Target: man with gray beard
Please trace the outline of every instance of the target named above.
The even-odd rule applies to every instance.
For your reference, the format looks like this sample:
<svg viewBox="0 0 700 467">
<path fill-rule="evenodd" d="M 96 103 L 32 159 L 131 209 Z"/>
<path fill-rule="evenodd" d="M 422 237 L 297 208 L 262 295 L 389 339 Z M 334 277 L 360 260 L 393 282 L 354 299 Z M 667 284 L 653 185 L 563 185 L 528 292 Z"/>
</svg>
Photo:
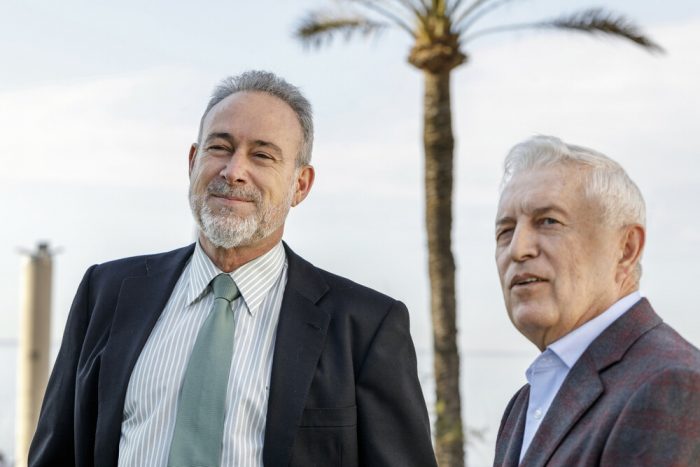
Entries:
<svg viewBox="0 0 700 467">
<path fill-rule="evenodd" d="M 223 81 L 215 90 L 201 120 L 198 139 L 189 151 L 190 205 L 199 230 L 197 243 L 168 253 L 123 259 L 91 267 L 81 282 L 66 325 L 63 342 L 50 379 L 29 457 L 29 466 L 152 466 L 156 467 L 249 466 L 435 466 L 427 412 L 417 376 L 415 352 L 409 331 L 408 312 L 401 302 L 317 268 L 299 257 L 281 240 L 288 210 L 305 200 L 316 176 L 310 163 L 313 135 L 310 105 L 297 88 L 270 73 L 253 71 Z"/>
</svg>

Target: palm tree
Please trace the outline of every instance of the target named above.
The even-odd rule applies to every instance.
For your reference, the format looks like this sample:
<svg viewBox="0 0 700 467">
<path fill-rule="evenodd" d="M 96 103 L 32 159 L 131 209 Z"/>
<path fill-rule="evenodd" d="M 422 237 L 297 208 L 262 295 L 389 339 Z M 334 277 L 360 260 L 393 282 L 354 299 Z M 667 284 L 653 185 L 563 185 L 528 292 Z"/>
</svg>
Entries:
<svg viewBox="0 0 700 467">
<path fill-rule="evenodd" d="M 459 358 L 456 340 L 455 266 L 451 246 L 453 170 L 453 155 L 454 141 L 451 122 L 450 79 L 452 70 L 467 62 L 466 46 L 479 37 L 508 31 L 530 29 L 562 29 L 597 35 L 607 35 L 628 40 L 652 52 L 662 52 L 661 48 L 641 32 L 639 28 L 623 16 L 597 8 L 540 21 L 474 29 L 480 19 L 512 0 L 347 0 L 336 3 L 336 10 L 310 12 L 303 18 L 295 32 L 297 38 L 305 45 L 321 46 L 339 33 L 349 38 L 353 33 L 368 35 L 388 27 L 397 27 L 409 35 L 413 43 L 408 55 L 408 62 L 423 72 L 425 82 L 424 103 L 425 198 L 434 352 L 434 372 L 436 388 L 436 412 L 435 441 L 439 465 L 447 467 L 464 465 L 464 435 L 459 388 Z"/>
</svg>

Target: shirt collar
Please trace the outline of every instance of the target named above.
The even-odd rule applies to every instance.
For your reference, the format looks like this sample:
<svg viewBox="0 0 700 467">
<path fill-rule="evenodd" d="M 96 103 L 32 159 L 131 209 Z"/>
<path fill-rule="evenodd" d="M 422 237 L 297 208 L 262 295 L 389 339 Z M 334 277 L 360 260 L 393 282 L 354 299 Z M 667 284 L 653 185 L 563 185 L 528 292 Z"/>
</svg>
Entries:
<svg viewBox="0 0 700 467">
<path fill-rule="evenodd" d="M 594 340 L 609 326 L 637 302 L 641 297 L 640 291 L 635 291 L 619 300 L 600 315 L 580 326 L 548 346 L 570 369 Z"/>
<path fill-rule="evenodd" d="M 537 382 L 535 378 L 536 373 L 551 371 L 568 371 L 567 364 L 549 347 L 537 357 L 526 370 L 526 377 L 530 385 L 534 387 Z"/>
<path fill-rule="evenodd" d="M 262 303 L 267 293 L 279 277 L 286 262 L 286 256 L 282 242 L 278 242 L 271 250 L 241 266 L 229 274 L 236 284 L 246 304 L 250 314 L 253 316 Z M 189 306 L 207 294 L 210 289 L 209 285 L 212 279 L 222 272 L 211 260 L 206 254 L 198 241 L 189 266 L 189 280 L 187 302 Z"/>
</svg>

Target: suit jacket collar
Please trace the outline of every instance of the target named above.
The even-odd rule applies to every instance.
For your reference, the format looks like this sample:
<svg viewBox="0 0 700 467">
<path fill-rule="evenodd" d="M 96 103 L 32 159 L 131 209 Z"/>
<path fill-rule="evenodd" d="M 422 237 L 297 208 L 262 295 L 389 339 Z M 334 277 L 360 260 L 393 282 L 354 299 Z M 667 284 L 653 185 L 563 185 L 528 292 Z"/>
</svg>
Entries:
<svg viewBox="0 0 700 467">
<path fill-rule="evenodd" d="M 624 314 L 607 328 L 591 345 L 587 351 L 595 367 L 599 372 L 622 359 L 630 346 L 644 334 L 662 323 L 662 319 L 656 314 L 646 298 L 642 298 Z"/>
<path fill-rule="evenodd" d="M 149 256 L 144 259 L 142 273 L 125 278 L 122 282 L 118 297 L 111 328 L 103 352 L 99 377 L 98 405 L 99 411 L 96 428 L 95 451 L 102 459 L 110 461 L 102 465 L 109 467 L 116 465 L 126 391 L 131 373 L 141 351 L 170 296 L 174 287 L 194 249 L 194 244 L 165 254 Z"/>
<path fill-rule="evenodd" d="M 643 298 L 599 335 L 584 353 L 571 370 L 554 400 L 533 439 L 523 459 L 523 465 L 534 466 L 545 465 L 563 439 L 575 424 L 603 393 L 604 389 L 600 373 L 621 360 L 629 348 L 644 334 L 661 323 L 661 319 L 655 313 L 647 300 Z M 527 403 L 520 410 L 527 411 Z M 519 436 L 522 440 L 522 431 Z"/>
<path fill-rule="evenodd" d="M 330 314 L 319 306 L 320 299 L 329 291 L 329 286 L 315 267 L 298 256 L 285 244 L 288 262 L 288 278 L 283 297 L 276 337 L 271 376 L 263 454 L 263 465 L 289 465 L 294 440 L 303 412 L 306 399 L 324 343 L 330 319 Z"/>
</svg>

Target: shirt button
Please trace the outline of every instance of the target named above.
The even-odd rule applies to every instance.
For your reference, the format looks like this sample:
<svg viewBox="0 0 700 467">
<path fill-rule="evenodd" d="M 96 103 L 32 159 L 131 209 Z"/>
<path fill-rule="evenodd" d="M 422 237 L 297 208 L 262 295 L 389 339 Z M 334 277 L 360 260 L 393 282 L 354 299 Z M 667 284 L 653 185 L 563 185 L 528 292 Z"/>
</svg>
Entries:
<svg viewBox="0 0 700 467">
<path fill-rule="evenodd" d="M 542 410 L 538 408 L 538 409 L 535 410 L 534 415 L 535 419 L 539 420 L 541 419 L 543 415 Z"/>
</svg>

